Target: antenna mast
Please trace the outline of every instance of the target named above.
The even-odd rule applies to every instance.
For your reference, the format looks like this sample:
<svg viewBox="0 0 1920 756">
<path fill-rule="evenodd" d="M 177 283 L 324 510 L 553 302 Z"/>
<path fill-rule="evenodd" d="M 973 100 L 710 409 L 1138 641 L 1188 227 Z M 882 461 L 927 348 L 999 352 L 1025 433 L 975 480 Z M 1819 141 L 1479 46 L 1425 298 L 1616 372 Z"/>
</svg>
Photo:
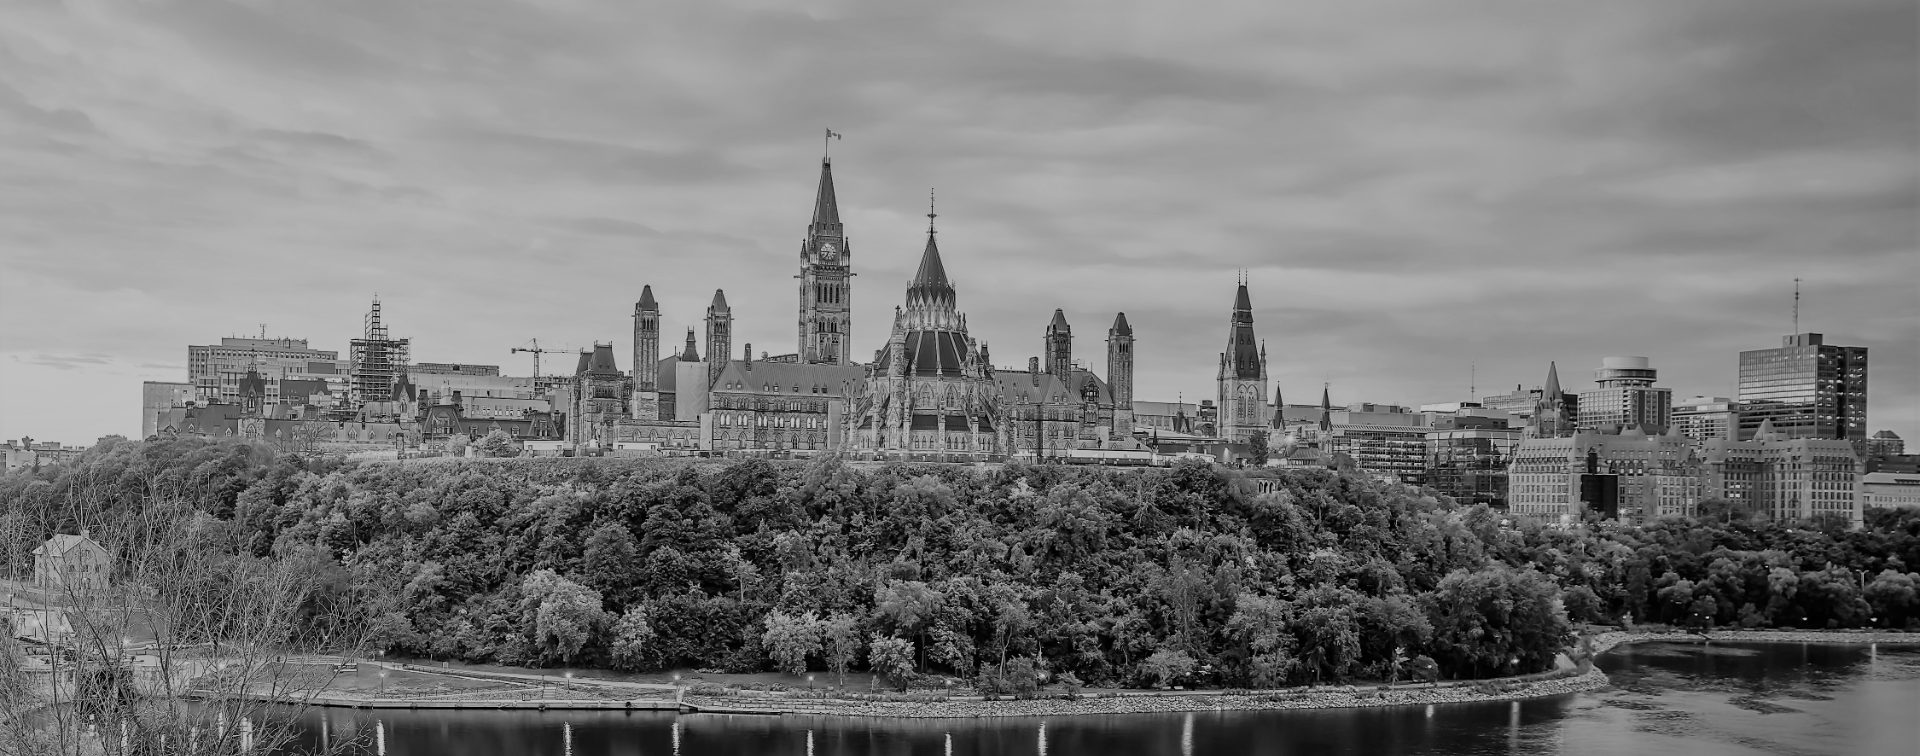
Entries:
<svg viewBox="0 0 1920 756">
<path fill-rule="evenodd" d="M 1798 324 L 1800 304 L 1800 280 L 1797 276 L 1794 280 L 1794 295 L 1792 312 L 1793 324 L 1793 333 L 1797 335 L 1800 331 Z"/>
</svg>

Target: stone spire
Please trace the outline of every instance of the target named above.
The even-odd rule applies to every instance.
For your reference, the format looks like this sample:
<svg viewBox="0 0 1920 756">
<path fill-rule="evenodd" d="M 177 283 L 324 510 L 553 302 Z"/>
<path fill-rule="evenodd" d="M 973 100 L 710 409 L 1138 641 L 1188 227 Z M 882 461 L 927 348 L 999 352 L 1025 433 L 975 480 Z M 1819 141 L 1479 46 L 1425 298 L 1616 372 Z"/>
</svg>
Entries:
<svg viewBox="0 0 1920 756">
<path fill-rule="evenodd" d="M 1322 410 L 1319 422 L 1319 428 L 1323 434 L 1330 432 L 1332 424 L 1331 417 L 1331 408 L 1329 388 L 1329 384 L 1323 384 L 1323 395 L 1321 408 Z"/>
<path fill-rule="evenodd" d="M 816 203 L 809 234 L 826 234 L 836 236 L 841 235 L 841 221 L 838 213 L 837 200 L 832 176 L 830 159 L 823 158 L 820 177 L 816 197 Z"/>
</svg>

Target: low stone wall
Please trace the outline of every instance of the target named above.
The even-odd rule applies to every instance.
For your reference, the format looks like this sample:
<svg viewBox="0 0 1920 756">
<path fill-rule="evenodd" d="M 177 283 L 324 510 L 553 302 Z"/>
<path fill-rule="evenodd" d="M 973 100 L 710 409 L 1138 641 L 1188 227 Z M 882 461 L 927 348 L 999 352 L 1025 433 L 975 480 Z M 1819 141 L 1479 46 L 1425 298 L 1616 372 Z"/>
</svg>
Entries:
<svg viewBox="0 0 1920 756">
<path fill-rule="evenodd" d="M 969 699 L 928 702 L 857 701 L 816 699 L 780 701 L 746 700 L 735 697 L 688 696 L 685 702 L 695 709 L 748 713 L 779 713 L 801 715 L 874 716 L 918 718 L 955 718 L 1051 716 L 1233 710 L 1317 709 L 1421 705 L 1510 700 L 1558 695 L 1604 687 L 1608 678 L 1598 670 L 1572 671 L 1564 676 L 1520 682 L 1494 680 L 1434 685 L 1401 685 L 1382 690 L 1376 687 L 1335 686 L 1240 692 L 1148 693 L 1105 694 L 1071 700 L 1061 698 L 991 701 Z"/>
</svg>

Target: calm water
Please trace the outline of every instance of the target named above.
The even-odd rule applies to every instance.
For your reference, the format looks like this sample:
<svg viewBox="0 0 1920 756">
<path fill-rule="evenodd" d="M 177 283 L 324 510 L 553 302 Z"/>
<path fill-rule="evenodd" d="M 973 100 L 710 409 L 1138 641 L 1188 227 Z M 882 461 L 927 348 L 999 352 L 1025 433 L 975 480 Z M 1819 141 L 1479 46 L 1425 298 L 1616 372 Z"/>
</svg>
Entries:
<svg viewBox="0 0 1920 756">
<path fill-rule="evenodd" d="M 1090 756 L 1121 754 L 1657 754 L 1716 756 L 1742 754 L 1920 754 L 1920 650 L 1911 648 L 1778 644 L 1649 644 L 1616 651 L 1601 661 L 1615 685 L 1590 693 L 1521 702 L 1305 712 L 1197 712 L 1185 714 L 920 721 L 881 719 L 603 713 L 370 712 L 326 709 L 309 715 L 309 737 L 356 738 L 368 744 L 364 753 L 397 756 L 439 755 L 639 756 L 784 754 L 829 756 L 975 754 Z"/>
</svg>

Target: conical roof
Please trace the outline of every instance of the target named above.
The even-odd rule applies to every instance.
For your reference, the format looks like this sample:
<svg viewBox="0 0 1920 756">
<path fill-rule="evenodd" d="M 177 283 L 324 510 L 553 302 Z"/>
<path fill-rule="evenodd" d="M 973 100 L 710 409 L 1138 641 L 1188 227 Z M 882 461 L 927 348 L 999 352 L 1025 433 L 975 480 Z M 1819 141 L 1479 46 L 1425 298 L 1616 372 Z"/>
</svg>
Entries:
<svg viewBox="0 0 1920 756">
<path fill-rule="evenodd" d="M 709 309 L 721 312 L 729 311 L 730 309 L 724 295 L 724 291 L 716 288 L 716 292 Z"/>
<path fill-rule="evenodd" d="M 1762 422 L 1756 432 L 1754 439 L 1759 440 L 1770 440 L 1776 432 L 1770 418 L 1763 418 Z"/>
<path fill-rule="evenodd" d="M 1065 331 L 1071 329 L 1066 320 L 1062 309 L 1057 308 L 1049 325 L 1049 330 Z"/>
<path fill-rule="evenodd" d="M 1111 328 L 1111 332 L 1116 335 L 1133 335 L 1130 326 L 1125 316 L 1124 311 L 1116 314 L 1115 320 Z"/>
<path fill-rule="evenodd" d="M 1550 361 L 1549 372 L 1543 392 L 1542 399 L 1550 403 L 1559 401 L 1563 394 L 1557 374 L 1557 363 Z"/>
<path fill-rule="evenodd" d="M 696 345 L 696 338 L 694 329 L 689 326 L 683 352 L 680 354 L 679 359 L 686 362 L 698 362 L 700 359 Z"/>
<path fill-rule="evenodd" d="M 830 160 L 823 159 L 812 222 L 815 232 L 837 229 L 841 222 L 838 214 L 836 194 L 832 177 Z"/>
<path fill-rule="evenodd" d="M 914 287 L 927 286 L 950 286 L 934 236 L 930 231 L 920 264 L 912 283 Z"/>
<path fill-rule="evenodd" d="M 1251 312 L 1250 298 L 1246 284 L 1238 284 L 1234 307 L 1235 312 Z"/>
<path fill-rule="evenodd" d="M 650 285 L 643 286 L 643 290 L 637 306 L 640 310 L 658 311 L 658 305 L 651 290 Z"/>
</svg>

